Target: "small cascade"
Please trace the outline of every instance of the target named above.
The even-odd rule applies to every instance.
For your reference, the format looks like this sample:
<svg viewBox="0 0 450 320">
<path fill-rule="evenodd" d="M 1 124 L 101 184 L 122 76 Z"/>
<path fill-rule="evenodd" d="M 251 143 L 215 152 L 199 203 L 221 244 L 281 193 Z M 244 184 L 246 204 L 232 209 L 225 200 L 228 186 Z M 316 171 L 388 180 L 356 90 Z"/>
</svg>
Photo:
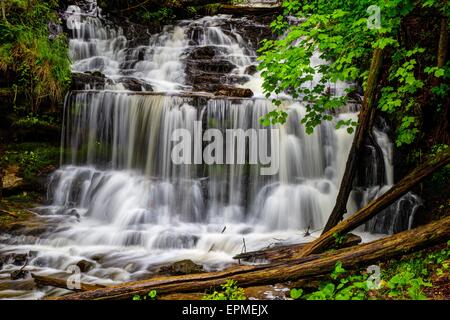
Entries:
<svg viewBox="0 0 450 320">
<path fill-rule="evenodd" d="M 378 118 L 372 133 L 373 143 L 366 146 L 368 152 L 364 161 L 364 165 L 360 169 L 360 173 L 357 179 L 357 185 L 354 189 L 351 196 L 348 207 L 351 214 L 359 208 L 363 207 L 390 189 L 394 184 L 393 145 L 389 137 L 390 130 L 383 118 Z M 409 192 L 395 203 L 379 213 L 363 227 L 358 229 L 373 233 L 384 233 L 391 234 L 406 230 L 412 227 L 415 214 L 422 205 L 421 199 L 412 192 Z"/>
</svg>

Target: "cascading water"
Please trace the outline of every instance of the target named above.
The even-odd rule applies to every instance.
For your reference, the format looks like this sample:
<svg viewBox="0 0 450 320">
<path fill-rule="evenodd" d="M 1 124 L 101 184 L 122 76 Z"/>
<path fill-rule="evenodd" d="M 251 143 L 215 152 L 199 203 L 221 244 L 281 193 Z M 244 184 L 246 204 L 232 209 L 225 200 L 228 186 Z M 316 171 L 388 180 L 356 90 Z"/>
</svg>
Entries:
<svg viewBox="0 0 450 320">
<path fill-rule="evenodd" d="M 182 165 L 172 163 L 171 152 L 175 142 L 170 139 L 174 129 L 185 129 L 194 134 L 193 121 L 199 121 L 203 129 L 261 129 L 258 119 L 274 108 L 270 101 L 261 98 L 239 99 L 180 93 L 180 91 L 211 91 L 211 86 L 226 85 L 253 86 L 259 82 L 257 73 L 249 71 L 255 64 L 255 43 L 245 39 L 237 26 L 253 23 L 256 28 L 262 27 L 246 18 L 235 19 L 228 16 L 206 17 L 165 27 L 161 33 L 149 36 L 149 44 L 132 48 L 122 30 L 110 27 L 97 15 L 100 11 L 93 6 L 94 14 L 82 17 L 79 29 L 74 31 L 70 46 L 74 72 L 102 72 L 105 82 L 99 90 L 76 91 L 69 94 L 65 103 L 61 166 L 50 178 L 48 190 L 49 205 L 35 210 L 51 219 L 58 219 L 57 227 L 37 238 L 4 237 L 0 254 L 15 252 L 34 252 L 28 267 L 38 274 L 57 274 L 84 259 L 93 266 L 82 275 L 82 281 L 107 284 L 150 277 L 159 264 L 187 259 L 201 264 L 208 270 L 221 268 L 233 261 L 232 256 L 241 252 L 244 239 L 247 250 L 258 249 L 280 241 L 288 243 L 309 241 L 319 233 L 333 207 L 353 137 L 343 129 L 334 129 L 337 121 L 357 117 L 357 106 L 350 106 L 331 121 L 321 124 L 312 135 L 307 135 L 299 122 L 306 111 L 302 103 L 285 101 L 282 106 L 289 112 L 288 123 L 280 128 L 279 139 L 270 138 L 270 149 L 280 152 L 278 175 L 260 176 L 259 166 L 250 164 Z M 355 210 L 381 194 L 393 183 L 392 147 L 384 127 L 373 131 L 378 151 L 373 153 L 370 177 L 379 176 L 380 169 L 384 175 L 381 181 L 374 179 L 355 189 L 349 208 Z M 417 207 L 418 200 L 412 193 L 366 225 L 366 231 L 388 233 L 407 228 L 412 218 L 405 208 Z M 14 292 L 8 295 L 25 298 L 64 293 L 61 289 Z M 140 84 L 139 92 L 126 91 L 126 82 L 130 79 Z M 3 269 L 10 271 L 18 267 L 6 264 Z M 249 142 L 246 146 L 248 153 L 254 146 Z M 306 229 L 311 231 L 312 236 L 303 236 Z M 87 82 L 85 89 L 97 89 Z"/>
</svg>

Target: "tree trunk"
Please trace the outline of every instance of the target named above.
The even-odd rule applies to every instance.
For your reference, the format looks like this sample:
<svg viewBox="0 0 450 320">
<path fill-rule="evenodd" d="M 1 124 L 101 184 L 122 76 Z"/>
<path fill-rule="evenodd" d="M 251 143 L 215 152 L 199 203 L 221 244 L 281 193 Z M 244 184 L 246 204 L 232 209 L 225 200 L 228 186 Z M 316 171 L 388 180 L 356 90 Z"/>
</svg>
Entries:
<svg viewBox="0 0 450 320">
<path fill-rule="evenodd" d="M 361 158 L 362 150 L 364 146 L 365 139 L 372 127 L 376 109 L 375 106 L 375 95 L 383 58 L 383 50 L 378 48 L 374 50 L 366 89 L 362 106 L 359 115 L 359 124 L 356 130 L 355 135 L 347 161 L 339 192 L 332 212 L 325 226 L 323 234 L 338 224 L 342 219 L 345 213 L 349 196 L 353 188 L 353 182 L 357 172 L 357 168 Z"/>
<path fill-rule="evenodd" d="M 448 22 L 447 18 L 441 18 L 440 36 L 439 40 L 438 53 L 437 66 L 440 68 L 444 67 L 445 63 L 446 63 L 446 59 L 448 48 L 448 25 L 447 27 Z"/>
<path fill-rule="evenodd" d="M 369 243 L 345 249 L 322 255 L 314 255 L 301 259 L 261 266 L 245 266 L 237 267 L 227 271 L 193 275 L 158 278 L 119 285 L 91 291 L 71 294 L 57 299 L 68 300 L 121 299 L 129 299 L 136 294 L 146 294 L 151 290 L 156 290 L 160 296 L 173 293 L 201 292 L 220 285 L 231 279 L 237 281 L 239 286 L 244 287 L 281 283 L 307 278 L 330 273 L 334 269 L 336 262 L 341 262 L 345 268 L 350 269 L 384 259 L 388 259 L 394 256 L 405 254 L 417 249 L 441 243 L 450 237 L 450 216 L 413 230 L 406 231 Z"/>
<path fill-rule="evenodd" d="M 427 161 L 414 170 L 380 197 L 373 201 L 350 217 L 343 221 L 321 236 L 317 239 L 307 245 L 298 253 L 297 257 L 304 257 L 310 254 L 320 252 L 335 241 L 334 234 L 343 235 L 351 231 L 369 220 L 379 212 L 393 203 L 405 194 L 410 190 L 436 171 L 450 162 L 450 147 L 434 158 Z"/>
<path fill-rule="evenodd" d="M 438 125 L 434 131 L 434 140 L 439 143 L 446 144 L 450 144 L 450 115 L 449 100 L 445 99 L 443 107 L 442 116 L 440 121 Z M 448 40 L 449 36 L 448 31 L 447 18 L 441 18 L 441 23 L 437 59 L 437 68 L 443 68 L 447 60 L 446 60 L 448 53 Z M 432 81 L 432 87 L 436 87 L 440 85 L 442 81 L 441 78 L 435 77 Z"/>
</svg>

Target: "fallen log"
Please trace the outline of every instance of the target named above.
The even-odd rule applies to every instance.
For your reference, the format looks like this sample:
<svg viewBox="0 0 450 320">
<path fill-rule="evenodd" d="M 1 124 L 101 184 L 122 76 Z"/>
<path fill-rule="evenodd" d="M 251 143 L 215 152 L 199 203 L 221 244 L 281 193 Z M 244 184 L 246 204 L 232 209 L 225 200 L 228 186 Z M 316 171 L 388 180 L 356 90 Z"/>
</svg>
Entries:
<svg viewBox="0 0 450 320">
<path fill-rule="evenodd" d="M 379 75 L 382 68 L 383 54 L 383 50 L 377 47 L 374 51 L 370 68 L 369 75 L 362 105 L 359 114 L 359 123 L 357 127 L 351 148 L 348 156 L 344 173 L 334 207 L 323 230 L 323 234 L 339 223 L 345 214 L 349 196 L 353 188 L 353 184 L 357 171 L 358 165 L 360 161 L 365 141 L 372 127 L 376 111 L 375 101 L 376 87 L 377 89 Z"/>
<path fill-rule="evenodd" d="M 251 262 L 255 262 L 263 260 L 271 261 L 271 262 L 291 259 L 308 243 L 299 243 L 301 244 L 285 245 L 281 245 L 250 252 L 242 253 L 237 255 L 233 257 L 234 259 L 247 261 Z M 353 234 L 349 234 L 340 248 L 344 248 L 353 246 L 358 244 L 361 242 L 361 238 L 358 236 Z"/>
<path fill-rule="evenodd" d="M 35 274 L 31 274 L 32 278 L 33 278 L 35 283 L 39 286 L 48 286 L 65 289 L 67 290 L 80 291 L 80 292 L 93 290 L 105 288 L 105 286 L 97 284 L 91 284 L 81 283 L 79 289 L 73 288 L 75 289 L 69 289 L 67 286 L 67 279 L 64 279 L 55 277 L 47 276 L 43 276 Z"/>
<path fill-rule="evenodd" d="M 369 220 L 379 212 L 386 208 L 400 198 L 426 178 L 450 162 L 450 147 L 433 158 L 428 160 L 417 168 L 377 199 L 373 201 L 363 208 L 325 233 L 315 240 L 303 247 L 295 256 L 298 258 L 307 256 L 325 249 L 335 241 L 335 235 L 343 235 L 353 230 Z"/>
<path fill-rule="evenodd" d="M 136 294 L 146 294 L 151 290 L 157 290 L 159 295 L 175 293 L 203 292 L 211 288 L 217 287 L 230 279 L 237 281 L 239 286 L 246 287 L 280 283 L 313 277 L 330 273 L 334 268 L 336 263 L 340 261 L 346 269 L 351 269 L 377 261 L 408 253 L 414 250 L 440 243 L 450 238 L 450 216 L 416 229 L 402 232 L 373 242 L 335 251 L 333 254 L 323 255 L 312 255 L 305 258 L 260 266 L 246 266 L 236 267 L 231 270 L 213 273 L 184 276 L 178 276 L 147 280 L 113 286 L 96 290 L 71 294 L 56 299 L 69 300 L 129 299 Z"/>
</svg>

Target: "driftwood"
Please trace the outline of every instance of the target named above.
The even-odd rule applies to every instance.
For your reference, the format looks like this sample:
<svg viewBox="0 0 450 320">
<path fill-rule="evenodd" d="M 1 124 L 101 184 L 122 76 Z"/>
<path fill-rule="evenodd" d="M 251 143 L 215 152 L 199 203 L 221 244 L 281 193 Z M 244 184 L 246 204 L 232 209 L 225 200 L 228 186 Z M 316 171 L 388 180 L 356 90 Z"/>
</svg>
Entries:
<svg viewBox="0 0 450 320">
<path fill-rule="evenodd" d="M 255 251 L 243 253 L 237 255 L 233 257 L 234 259 L 254 262 L 259 260 L 278 261 L 291 259 L 303 248 L 308 244 L 306 243 L 299 243 L 301 244 L 286 245 L 282 245 Z M 362 241 L 360 237 L 352 234 L 349 234 L 340 248 L 344 248 L 353 246 L 358 244 Z"/>
<path fill-rule="evenodd" d="M 350 150 L 341 184 L 334 208 L 324 228 L 323 233 L 325 233 L 340 222 L 345 214 L 349 196 L 353 188 L 353 182 L 357 172 L 358 165 L 360 161 L 365 140 L 373 125 L 376 109 L 374 102 L 379 75 L 382 67 L 383 50 L 378 48 L 374 50 L 370 69 L 366 92 L 365 90 L 362 106 L 359 113 L 359 123 L 355 133 L 354 139 Z"/>
<path fill-rule="evenodd" d="M 440 220 L 419 228 L 403 232 L 369 243 L 350 248 L 337 250 L 332 254 L 325 255 L 318 254 L 299 259 L 259 266 L 240 266 L 226 271 L 184 276 L 165 277 L 113 286 L 96 290 L 71 294 L 57 299 L 67 300 L 124 299 L 129 299 L 136 294 L 146 294 L 151 290 L 156 290 L 160 296 L 175 293 L 205 292 L 205 290 L 222 285 L 228 278 L 237 281 L 239 286 L 246 287 L 280 283 L 319 276 L 330 273 L 339 260 L 345 268 L 352 269 L 358 266 L 364 265 L 381 260 L 408 253 L 415 250 L 440 243 L 450 238 L 450 216 Z"/>
<path fill-rule="evenodd" d="M 67 279 L 64 279 L 55 277 L 47 276 L 43 276 L 35 274 L 31 274 L 32 277 L 37 285 L 42 286 L 50 286 L 63 289 L 84 292 L 82 291 L 87 291 L 105 288 L 105 286 L 97 284 L 91 284 L 81 283 L 79 289 L 73 288 L 75 289 L 69 289 L 67 286 Z"/>
<path fill-rule="evenodd" d="M 342 235 L 351 231 L 369 220 L 382 210 L 386 208 L 400 198 L 410 190 L 436 171 L 450 162 L 450 147 L 434 158 L 427 161 L 421 165 L 381 196 L 377 199 L 373 201 L 353 215 L 340 223 L 336 226 L 312 242 L 307 244 L 296 256 L 297 258 L 306 256 L 310 254 L 319 252 L 335 241 L 334 234 Z"/>
</svg>

